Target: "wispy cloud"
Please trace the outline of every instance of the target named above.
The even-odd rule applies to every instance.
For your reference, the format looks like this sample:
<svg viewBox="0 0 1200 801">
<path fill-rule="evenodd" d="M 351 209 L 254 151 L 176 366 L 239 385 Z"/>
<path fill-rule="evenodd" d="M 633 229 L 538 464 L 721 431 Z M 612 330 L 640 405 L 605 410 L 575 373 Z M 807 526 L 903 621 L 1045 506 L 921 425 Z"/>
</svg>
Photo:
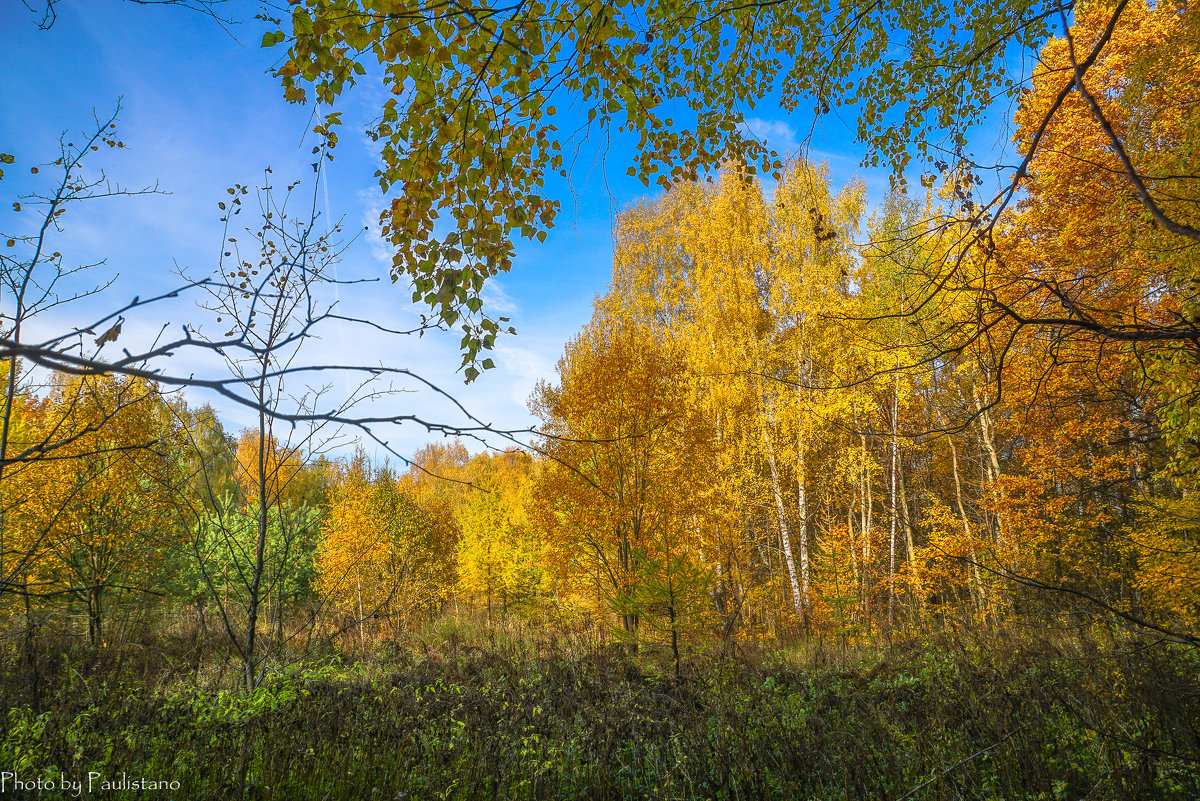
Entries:
<svg viewBox="0 0 1200 801">
<path fill-rule="evenodd" d="M 741 126 L 743 132 L 782 154 L 793 154 L 801 148 L 801 144 L 796 129 L 786 121 L 771 120 L 755 117 L 745 118 Z"/>
<path fill-rule="evenodd" d="M 502 343 L 496 345 L 496 353 L 500 368 L 507 374 L 509 381 L 510 398 L 513 403 L 525 407 L 539 380 L 551 380 L 554 376 L 554 358 L 546 353 L 527 348 Z"/>
<path fill-rule="evenodd" d="M 520 311 L 520 307 L 514 298 L 508 294 L 498 280 L 499 279 L 492 277 L 485 285 L 482 292 L 485 312 L 493 312 L 503 315 L 512 315 Z"/>
<path fill-rule="evenodd" d="M 385 209 L 384 200 L 379 193 L 373 189 L 362 189 L 357 192 L 357 199 L 362 208 L 361 223 L 364 229 L 363 236 L 368 245 L 371 255 L 380 265 L 391 268 L 394 251 L 391 246 L 382 235 L 379 222 Z"/>
</svg>

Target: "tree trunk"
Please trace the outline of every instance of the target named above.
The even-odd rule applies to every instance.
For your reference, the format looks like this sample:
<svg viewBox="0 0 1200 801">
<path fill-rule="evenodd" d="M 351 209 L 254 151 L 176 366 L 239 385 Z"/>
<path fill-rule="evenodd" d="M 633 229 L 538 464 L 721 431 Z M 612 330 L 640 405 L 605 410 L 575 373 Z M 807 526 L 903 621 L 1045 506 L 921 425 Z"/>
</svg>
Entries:
<svg viewBox="0 0 1200 801">
<path fill-rule="evenodd" d="M 807 520 L 806 466 L 803 440 L 799 440 L 797 451 L 797 476 L 798 510 L 797 543 L 799 548 L 800 568 L 800 581 L 801 597 L 805 610 L 808 606 L 809 590 L 810 586 L 809 579 L 810 558 L 808 537 Z"/>
<path fill-rule="evenodd" d="M 358 621 L 358 627 L 360 635 L 360 649 L 365 656 L 364 607 L 362 593 L 361 568 L 356 569 L 357 577 L 357 596 L 359 616 Z"/>
<path fill-rule="evenodd" d="M 618 560 L 620 565 L 622 586 L 620 590 L 625 597 L 624 603 L 629 603 L 632 584 L 630 575 L 633 563 L 632 554 L 632 546 L 627 536 L 621 538 L 618 548 Z M 621 617 L 623 629 L 630 638 L 627 646 L 628 652 L 632 657 L 638 653 L 638 633 L 639 617 L 635 610 L 628 608 L 622 612 Z"/>
<path fill-rule="evenodd" d="M 276 581 L 275 606 L 276 610 L 275 621 L 275 631 L 273 647 L 277 649 L 282 649 L 284 642 L 284 617 L 285 605 L 283 595 L 283 581 L 281 579 Z"/>
<path fill-rule="evenodd" d="M 897 474 L 899 490 L 899 507 L 904 535 L 906 552 L 913 583 L 912 589 L 915 594 L 913 599 L 918 615 L 922 614 L 923 604 L 923 589 L 920 572 L 915 553 L 914 530 L 912 524 L 912 516 L 907 494 L 902 462 L 898 468 Z"/>
<path fill-rule="evenodd" d="M 101 600 L 102 586 L 97 585 L 88 588 L 87 594 L 89 625 L 89 642 L 92 647 L 99 647 L 102 643 L 102 609 Z"/>
<path fill-rule="evenodd" d="M 261 588 L 265 564 L 265 553 L 268 530 L 270 504 L 267 497 L 268 482 L 267 469 L 267 452 L 269 431 L 264 410 L 260 409 L 259 418 L 258 473 L 258 507 L 255 558 L 249 590 L 246 641 L 243 657 L 247 688 L 253 690 L 257 683 L 256 637 Z"/>
<path fill-rule="evenodd" d="M 887 614 L 889 633 L 894 623 L 896 550 L 897 509 L 896 505 L 898 440 L 896 428 L 898 412 L 898 392 L 893 396 L 892 419 L 892 435 L 891 439 L 889 495 L 890 519 L 888 586 L 888 605 Z"/>
<path fill-rule="evenodd" d="M 207 626 L 205 611 L 205 599 L 201 597 L 195 600 L 199 626 L 199 635 L 202 641 L 207 641 L 209 634 Z"/>
<path fill-rule="evenodd" d="M 669 622 L 671 634 L 671 644 L 674 666 L 675 679 L 677 683 L 681 680 L 680 662 L 680 656 L 678 644 L 678 633 L 676 623 L 676 608 L 674 594 L 672 593 L 668 609 Z"/>
<path fill-rule="evenodd" d="M 858 545 L 855 539 L 853 498 L 847 504 L 847 525 L 849 552 L 855 583 L 861 586 L 859 563 L 857 549 Z"/>
<path fill-rule="evenodd" d="M 992 427 L 990 410 L 981 395 L 977 384 L 972 382 L 972 399 L 979 423 L 982 448 L 986 457 L 985 469 L 996 509 L 993 516 L 994 528 L 993 534 L 998 547 L 1003 542 L 1003 524 L 1001 514 L 1002 497 L 998 484 L 1001 473 L 1000 463 Z"/>
<path fill-rule="evenodd" d="M 971 564 L 976 592 L 976 600 L 980 619 L 986 622 L 985 603 L 985 598 L 979 565 L 971 533 L 970 526 L 963 499 L 962 491 L 958 468 L 957 451 L 952 436 L 948 438 L 951 451 L 953 476 L 955 487 L 957 505 L 964 530 L 964 535 L 968 538 Z"/>
<path fill-rule="evenodd" d="M 763 432 L 771 478 L 774 499 L 779 522 L 781 542 L 790 582 L 795 612 L 798 618 L 803 618 L 803 602 L 790 540 L 790 536 L 786 520 L 786 514 L 776 460 L 767 430 L 764 425 Z"/>
<path fill-rule="evenodd" d="M 796 474 L 798 509 L 797 543 L 799 547 L 801 600 L 805 613 L 805 626 L 807 627 L 807 612 L 809 604 L 809 549 L 807 519 L 807 499 L 805 445 L 805 441 L 798 429 L 797 438 Z M 804 407 L 804 397 L 801 389 L 808 376 L 798 348 L 796 358 L 797 383 L 796 390 L 798 414 L 802 414 Z"/>
<path fill-rule="evenodd" d="M 859 434 L 862 460 L 862 469 L 860 475 L 860 503 L 862 543 L 862 561 L 861 592 L 864 618 L 869 627 L 871 610 L 869 577 L 870 571 L 872 527 L 873 526 L 872 513 L 873 501 L 871 495 L 871 484 L 867 461 L 868 453 L 865 435 Z"/>
</svg>

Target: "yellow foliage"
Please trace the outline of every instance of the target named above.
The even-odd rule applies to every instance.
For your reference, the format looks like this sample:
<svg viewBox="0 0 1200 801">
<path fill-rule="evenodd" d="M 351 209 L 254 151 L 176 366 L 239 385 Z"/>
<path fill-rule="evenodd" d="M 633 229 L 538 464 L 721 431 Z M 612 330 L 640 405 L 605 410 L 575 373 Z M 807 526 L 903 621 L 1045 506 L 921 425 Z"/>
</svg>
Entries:
<svg viewBox="0 0 1200 801">
<path fill-rule="evenodd" d="M 245 502 L 251 502 L 259 497 L 261 490 L 265 497 L 265 503 L 269 506 L 277 506 L 289 501 L 298 502 L 296 480 L 304 465 L 296 446 L 281 445 L 275 437 L 269 434 L 265 437 L 266 447 L 261 445 L 264 439 L 257 431 L 246 429 L 240 433 L 236 449 L 234 471 L 236 481 Z"/>
<path fill-rule="evenodd" d="M 106 376 L 55 376 L 52 393 L 25 419 L 23 438 L 44 450 L 45 457 L 25 463 L 5 480 L 6 500 L 16 506 L 7 521 L 8 547 L 22 554 L 24 580 L 29 591 L 48 596 L 60 593 L 87 603 L 91 639 L 98 643 L 105 611 L 103 601 L 112 589 L 152 591 L 164 564 L 165 551 L 182 540 L 173 496 L 179 485 L 175 467 L 183 443 L 180 431 L 155 386 L 141 379 Z"/>
<path fill-rule="evenodd" d="M 362 453 L 336 477 L 334 496 L 324 525 L 324 538 L 317 557 L 318 586 L 323 599 L 332 608 L 360 619 L 385 618 L 400 626 L 416 613 L 438 608 L 449 589 L 447 578 L 448 555 L 436 522 L 387 470 L 371 471 Z"/>
<path fill-rule="evenodd" d="M 490 619 L 497 605 L 503 613 L 512 607 L 530 608 L 544 592 L 544 549 L 539 533 L 530 523 L 528 517 L 531 487 L 534 477 L 534 462 L 527 454 L 514 450 L 494 455 L 481 454 L 473 458 L 460 473 L 461 480 L 470 480 L 472 490 L 461 495 L 455 514 L 461 534 L 457 550 L 458 584 L 465 594 L 482 600 Z"/>
</svg>

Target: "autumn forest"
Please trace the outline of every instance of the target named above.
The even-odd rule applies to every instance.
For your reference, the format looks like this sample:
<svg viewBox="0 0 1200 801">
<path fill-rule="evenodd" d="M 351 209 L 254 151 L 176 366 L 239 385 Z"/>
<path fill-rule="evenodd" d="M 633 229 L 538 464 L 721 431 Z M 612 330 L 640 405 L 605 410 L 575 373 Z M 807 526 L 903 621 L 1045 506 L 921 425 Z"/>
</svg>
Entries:
<svg viewBox="0 0 1200 801">
<path fill-rule="evenodd" d="M 213 276 L 179 275 L 220 328 L 136 347 L 121 326 L 148 302 L 137 298 L 97 327 L 44 336 L 73 274 L 47 242 L 71 204 L 105 191 L 80 166 L 97 151 L 122 148 L 117 120 L 98 119 L 87 145 L 62 144 L 61 187 L 38 203 L 40 225 L 3 236 L 0 332 L 0 652 L 5 715 L 0 727 L 1 796 L 56 798 L 94 770 L 96 797 L 317 798 L 599 798 L 1188 799 L 1200 791 L 1200 9 L 1185 2 L 1010 3 L 991 13 L 945 3 L 946 23 L 931 27 L 905 2 L 856 10 L 703 5 L 700 18 L 674 3 L 416 4 L 295 0 L 260 14 L 287 102 L 317 102 L 313 172 L 337 156 L 340 100 L 368 72 L 390 90 L 368 137 L 381 144 L 382 229 L 395 253 L 390 289 L 424 308 L 418 329 L 461 331 L 462 377 L 487 383 L 497 346 L 522 320 L 491 316 L 483 286 L 521 263 L 513 241 L 544 239 L 561 208 L 542 180 L 568 170 L 548 99 L 566 93 L 589 109 L 587 123 L 641 135 L 633 167 L 648 192 L 613 217 L 611 283 L 526 403 L 538 423 L 524 432 L 373 413 L 402 367 L 353 367 L 349 400 L 311 383 L 298 355 L 318 326 L 340 319 L 318 300 L 344 247 L 342 233 L 295 212 L 304 189 L 234 186 L 221 198 L 224 254 Z M 868 163 L 894 167 L 886 184 L 839 180 L 816 152 L 774 153 L 723 113 L 732 98 L 762 100 L 779 81 L 786 99 L 850 115 Z M 971 156 L 970 119 L 1004 97 L 1006 153 Z M 162 358 L 194 349 L 224 365 L 219 379 L 179 371 Z M 383 425 L 417 422 L 430 443 L 410 454 L 388 446 Z M 684 132 L 666 117 L 672 97 L 693 115 Z M 223 402 L 250 411 L 245 429 L 222 418 Z M 182 4 L 221 21 L 219 3 Z M 1007 78 L 1019 50 L 1029 73 Z M 5 172 L 31 168 L 4 154 Z"/>
</svg>

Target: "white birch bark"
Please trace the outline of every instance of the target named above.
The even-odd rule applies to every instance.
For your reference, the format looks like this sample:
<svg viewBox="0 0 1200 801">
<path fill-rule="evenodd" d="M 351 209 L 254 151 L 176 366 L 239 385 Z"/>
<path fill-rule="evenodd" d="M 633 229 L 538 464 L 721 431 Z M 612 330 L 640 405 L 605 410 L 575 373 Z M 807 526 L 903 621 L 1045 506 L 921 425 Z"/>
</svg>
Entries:
<svg viewBox="0 0 1200 801">
<path fill-rule="evenodd" d="M 807 502 L 805 464 L 804 443 L 800 440 L 798 448 L 797 482 L 798 504 L 797 542 L 799 551 L 800 565 L 800 586 L 802 603 L 806 608 L 809 595 L 809 570 L 810 560 L 807 521 Z"/>
<path fill-rule="evenodd" d="M 985 596 L 976 551 L 972 540 L 969 520 L 965 510 L 958 468 L 957 450 L 951 435 L 948 439 L 951 451 L 952 461 L 952 470 L 955 487 L 957 505 L 965 535 L 971 543 L 969 551 L 976 593 L 977 607 L 982 619 L 985 617 Z"/>
<path fill-rule="evenodd" d="M 888 589 L 888 623 L 890 628 L 894 621 L 895 589 L 896 545 L 896 528 L 897 520 L 896 497 L 897 461 L 897 436 L 896 425 L 898 409 L 898 392 L 893 397 L 892 420 L 892 436 L 891 440 L 889 496 L 890 516 Z"/>
<path fill-rule="evenodd" d="M 779 524 L 781 542 L 789 577 L 795 611 L 798 616 L 802 615 L 803 608 L 802 597 L 792 550 L 789 531 L 786 520 L 786 511 L 783 499 L 777 464 L 772 445 L 767 430 L 764 425 L 763 435 L 771 478 L 773 493 Z"/>
</svg>

